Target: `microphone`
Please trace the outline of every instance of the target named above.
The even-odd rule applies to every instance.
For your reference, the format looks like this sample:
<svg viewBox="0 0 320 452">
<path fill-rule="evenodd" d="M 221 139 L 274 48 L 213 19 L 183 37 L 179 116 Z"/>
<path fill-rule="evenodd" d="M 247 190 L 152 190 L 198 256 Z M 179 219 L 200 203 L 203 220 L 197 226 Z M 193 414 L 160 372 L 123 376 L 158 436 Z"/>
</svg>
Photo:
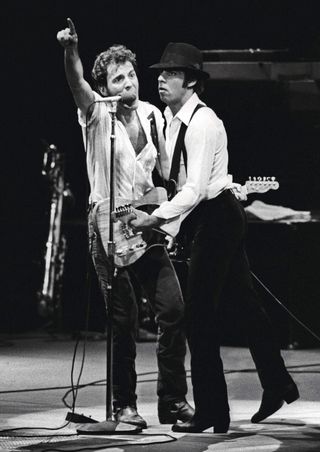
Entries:
<svg viewBox="0 0 320 452">
<path fill-rule="evenodd" d="M 95 102 L 116 102 L 120 101 L 121 97 L 121 96 L 117 95 L 119 96 L 112 96 L 106 97 L 99 99 L 95 100 Z"/>
</svg>

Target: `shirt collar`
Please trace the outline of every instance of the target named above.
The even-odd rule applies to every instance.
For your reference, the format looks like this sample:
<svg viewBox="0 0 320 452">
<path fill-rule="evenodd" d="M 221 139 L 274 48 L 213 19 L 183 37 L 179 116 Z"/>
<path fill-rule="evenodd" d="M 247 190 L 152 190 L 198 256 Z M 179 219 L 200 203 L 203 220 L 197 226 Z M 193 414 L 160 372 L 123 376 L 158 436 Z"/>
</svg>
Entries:
<svg viewBox="0 0 320 452">
<path fill-rule="evenodd" d="M 193 94 L 177 113 L 174 118 L 177 118 L 187 126 L 188 126 L 191 119 L 191 117 L 195 108 L 199 103 L 203 105 L 206 105 L 201 101 L 196 93 L 193 93 Z M 170 122 L 170 121 L 173 117 L 172 113 L 169 107 L 167 106 L 164 112 L 164 114 L 168 123 Z"/>
</svg>

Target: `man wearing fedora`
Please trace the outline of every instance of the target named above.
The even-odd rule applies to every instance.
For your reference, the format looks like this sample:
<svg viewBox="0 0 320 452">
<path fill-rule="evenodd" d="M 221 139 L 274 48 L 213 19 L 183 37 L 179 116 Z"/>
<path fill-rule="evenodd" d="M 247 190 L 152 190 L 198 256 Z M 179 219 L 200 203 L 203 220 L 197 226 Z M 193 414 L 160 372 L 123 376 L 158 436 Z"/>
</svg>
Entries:
<svg viewBox="0 0 320 452">
<path fill-rule="evenodd" d="M 232 186 L 228 174 L 227 136 L 223 123 L 211 108 L 207 107 L 199 98 L 208 75 L 203 69 L 201 51 L 192 45 L 184 43 L 169 43 L 163 53 L 160 62 L 150 67 L 158 72 L 158 89 L 160 98 L 167 106 L 164 113 L 166 120 L 166 150 L 172 162 L 170 175 L 177 181 L 177 193 L 172 199 L 163 203 L 149 217 L 136 212 L 136 218 L 130 222 L 137 230 L 160 226 L 174 236 L 178 233 L 188 237 L 191 249 L 186 298 L 187 335 L 191 354 L 191 371 L 195 408 L 195 414 L 191 421 L 175 424 L 172 429 L 177 432 L 201 432 L 211 427 L 215 433 L 224 433 L 228 431 L 230 420 L 227 390 L 220 353 L 220 344 L 217 311 L 223 291 L 232 284 L 241 301 L 245 313 L 244 330 L 263 390 L 261 406 L 251 419 L 254 424 L 275 413 L 285 402 L 290 403 L 299 397 L 298 390 L 286 368 L 267 316 L 260 306 L 253 284 L 245 248 L 246 216 L 243 208 L 231 190 Z"/>
<path fill-rule="evenodd" d="M 68 27 L 58 32 L 57 39 L 64 49 L 64 57 L 66 77 L 78 109 L 78 118 L 82 129 L 87 160 L 87 166 L 90 189 L 88 224 L 90 250 L 106 304 L 108 295 L 108 273 L 110 266 L 103 247 L 99 231 L 94 226 L 93 211 L 96 203 L 109 197 L 110 145 L 111 121 L 109 97 L 118 96 L 115 130 L 116 145 L 115 154 L 115 195 L 128 200 L 140 199 L 153 188 L 152 171 L 156 164 L 158 152 L 153 140 L 151 118 L 155 118 L 160 153 L 165 159 L 161 112 L 151 104 L 139 100 L 139 84 L 136 72 L 136 55 L 123 45 L 113 45 L 96 57 L 92 71 L 95 90 L 84 78 L 83 69 L 78 50 L 78 36 L 72 20 L 68 18 Z M 137 379 L 135 367 L 136 349 L 135 338 L 137 318 L 137 308 L 132 277 L 137 279 L 153 307 L 158 327 L 157 346 L 158 376 L 157 392 L 158 396 L 158 415 L 160 423 L 173 423 L 179 420 L 186 421 L 192 418 L 194 410 L 186 401 L 187 387 L 185 367 L 186 343 L 184 324 L 184 305 L 178 279 L 165 246 L 148 249 L 134 264 L 117 269 L 117 275 L 113 280 L 113 404 L 115 420 L 146 428 L 148 423 L 138 414 L 136 389 Z"/>
</svg>

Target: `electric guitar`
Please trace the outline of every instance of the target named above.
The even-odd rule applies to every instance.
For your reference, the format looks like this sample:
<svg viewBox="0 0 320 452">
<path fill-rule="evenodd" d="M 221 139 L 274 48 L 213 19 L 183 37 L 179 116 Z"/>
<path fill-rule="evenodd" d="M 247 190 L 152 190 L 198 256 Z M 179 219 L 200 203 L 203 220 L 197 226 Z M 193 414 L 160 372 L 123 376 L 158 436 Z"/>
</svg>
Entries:
<svg viewBox="0 0 320 452">
<path fill-rule="evenodd" d="M 239 195 L 241 194 L 246 199 L 247 194 L 258 193 L 264 193 L 270 190 L 277 190 L 279 187 L 279 183 L 275 177 L 249 177 L 245 184 L 232 190 L 236 197 L 236 191 Z M 190 250 L 191 240 L 187 233 L 179 233 L 175 239 L 172 242 L 171 248 L 169 250 L 169 255 L 171 259 L 177 262 L 187 262 L 190 257 Z M 242 198 L 240 195 L 240 200 Z"/>
<path fill-rule="evenodd" d="M 133 201 L 124 199 L 119 197 L 115 197 L 115 210 L 111 214 L 111 218 L 113 222 L 113 236 L 114 248 L 113 252 L 115 265 L 119 267 L 130 265 L 140 258 L 147 250 L 154 246 L 166 246 L 165 239 L 166 233 L 157 229 L 141 232 L 136 232 L 129 226 L 129 221 L 134 218 L 133 209 L 137 209 L 142 210 L 150 214 L 163 202 L 167 200 L 167 193 L 164 187 L 154 187 L 147 194 L 138 200 Z M 100 236 L 104 250 L 108 257 L 110 254 L 109 245 L 110 221 L 110 207 L 109 198 L 97 202 L 93 210 L 93 218 L 95 231 Z"/>
</svg>

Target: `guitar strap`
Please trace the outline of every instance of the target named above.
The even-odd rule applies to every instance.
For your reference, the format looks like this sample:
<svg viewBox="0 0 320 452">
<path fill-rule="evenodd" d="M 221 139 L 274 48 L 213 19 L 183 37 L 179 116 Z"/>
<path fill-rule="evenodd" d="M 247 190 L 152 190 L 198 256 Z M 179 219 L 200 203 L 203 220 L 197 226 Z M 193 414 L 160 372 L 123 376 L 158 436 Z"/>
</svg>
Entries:
<svg viewBox="0 0 320 452">
<path fill-rule="evenodd" d="M 173 155 L 170 173 L 169 179 L 174 180 L 177 184 L 180 168 L 181 154 L 183 155 L 184 163 L 186 171 L 187 173 L 187 154 L 184 140 L 187 129 L 187 126 L 183 123 L 181 123 L 179 133 L 177 138 Z M 189 125 L 194 115 L 198 109 L 205 105 L 198 104 L 195 108 L 191 116 Z"/>
<path fill-rule="evenodd" d="M 158 136 L 155 119 L 154 111 L 152 111 L 149 115 L 147 119 L 150 121 L 151 136 L 154 146 L 156 147 L 158 159 L 160 157 L 159 144 Z"/>
<path fill-rule="evenodd" d="M 157 157 L 159 164 L 160 170 L 160 174 L 157 168 L 155 167 L 152 173 L 152 178 L 154 186 L 159 186 L 167 188 L 167 182 L 164 178 L 162 172 L 161 160 L 158 135 L 155 118 L 154 111 L 152 111 L 147 118 L 148 119 L 150 123 L 150 127 L 151 137 L 154 145 L 157 151 Z"/>
</svg>

